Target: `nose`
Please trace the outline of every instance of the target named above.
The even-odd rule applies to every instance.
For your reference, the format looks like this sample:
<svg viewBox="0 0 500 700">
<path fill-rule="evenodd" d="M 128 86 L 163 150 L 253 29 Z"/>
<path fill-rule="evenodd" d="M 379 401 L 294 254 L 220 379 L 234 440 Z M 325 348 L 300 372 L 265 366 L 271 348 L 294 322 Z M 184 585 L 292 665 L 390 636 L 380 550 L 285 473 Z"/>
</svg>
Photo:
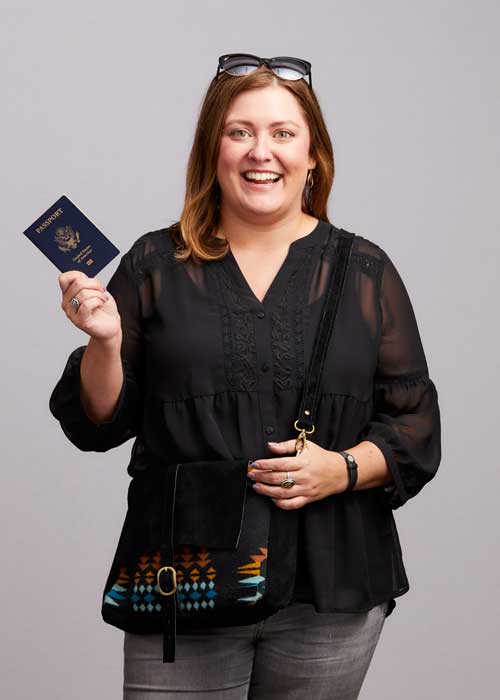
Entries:
<svg viewBox="0 0 500 700">
<path fill-rule="evenodd" d="M 262 133 L 257 136 L 251 149 L 249 153 L 250 158 L 256 161 L 267 161 L 272 159 L 272 154 L 270 144 L 269 137 L 266 133 Z"/>
</svg>

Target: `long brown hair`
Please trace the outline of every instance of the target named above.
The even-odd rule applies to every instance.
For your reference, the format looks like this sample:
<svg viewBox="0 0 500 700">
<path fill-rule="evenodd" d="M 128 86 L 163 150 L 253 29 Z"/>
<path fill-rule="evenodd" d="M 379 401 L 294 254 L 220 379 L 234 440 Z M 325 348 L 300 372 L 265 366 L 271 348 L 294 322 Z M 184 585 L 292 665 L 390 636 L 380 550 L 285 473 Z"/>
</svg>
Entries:
<svg viewBox="0 0 500 700">
<path fill-rule="evenodd" d="M 219 222 L 219 205 L 220 189 L 216 179 L 216 172 L 219 148 L 225 121 L 232 100 L 239 94 L 245 91 L 277 85 L 285 87 L 296 97 L 302 108 L 310 133 L 310 155 L 317 163 L 313 173 L 314 181 L 309 205 L 302 197 L 302 210 L 317 218 L 328 222 L 327 203 L 334 179 L 334 161 L 332 145 L 317 98 L 305 80 L 292 81 L 279 79 L 267 66 L 263 66 L 248 75 L 235 77 L 224 73 L 210 84 L 201 107 L 194 139 L 187 166 L 185 200 L 180 220 L 169 228 L 177 245 L 175 256 L 178 260 L 187 260 L 191 255 L 194 262 L 216 260 L 225 256 L 228 251 L 228 242 L 215 236 Z"/>
</svg>

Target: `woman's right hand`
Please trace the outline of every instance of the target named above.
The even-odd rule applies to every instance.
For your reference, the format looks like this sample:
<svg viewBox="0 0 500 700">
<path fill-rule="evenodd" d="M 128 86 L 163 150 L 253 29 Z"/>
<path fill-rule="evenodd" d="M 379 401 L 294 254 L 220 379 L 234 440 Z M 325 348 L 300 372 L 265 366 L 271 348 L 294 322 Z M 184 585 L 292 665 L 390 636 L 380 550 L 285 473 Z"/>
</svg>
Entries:
<svg viewBox="0 0 500 700">
<path fill-rule="evenodd" d="M 63 295 L 61 306 L 67 316 L 74 325 L 94 338 L 101 340 L 108 340 L 121 336 L 121 319 L 114 299 L 97 278 L 90 278 L 83 272 L 76 270 L 70 270 L 59 275 L 58 280 Z M 73 297 L 77 298 L 80 304 L 76 309 L 70 302 Z"/>
</svg>

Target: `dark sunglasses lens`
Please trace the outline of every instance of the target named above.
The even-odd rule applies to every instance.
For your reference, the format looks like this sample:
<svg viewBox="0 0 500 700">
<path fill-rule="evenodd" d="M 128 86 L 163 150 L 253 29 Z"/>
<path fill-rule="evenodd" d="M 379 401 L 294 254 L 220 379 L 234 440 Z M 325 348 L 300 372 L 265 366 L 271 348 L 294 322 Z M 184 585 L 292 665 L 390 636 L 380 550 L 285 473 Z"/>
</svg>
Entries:
<svg viewBox="0 0 500 700">
<path fill-rule="evenodd" d="M 257 59 L 247 55 L 236 55 L 232 56 L 228 56 L 226 60 L 223 61 L 223 70 L 235 76 L 245 75 L 255 70 L 259 66 L 259 62 Z"/>
<path fill-rule="evenodd" d="M 274 71 L 282 78 L 290 80 L 297 80 L 305 77 L 309 71 L 308 66 L 298 59 L 286 58 L 278 58 L 271 61 L 271 65 Z"/>
<path fill-rule="evenodd" d="M 289 80 L 298 80 L 304 77 L 305 74 L 294 69 L 279 67 L 273 67 L 273 69 L 281 78 Z"/>
<path fill-rule="evenodd" d="M 245 64 L 246 65 L 239 65 L 224 69 L 226 72 L 234 76 L 240 76 L 248 74 L 256 70 L 258 66 Z"/>
</svg>

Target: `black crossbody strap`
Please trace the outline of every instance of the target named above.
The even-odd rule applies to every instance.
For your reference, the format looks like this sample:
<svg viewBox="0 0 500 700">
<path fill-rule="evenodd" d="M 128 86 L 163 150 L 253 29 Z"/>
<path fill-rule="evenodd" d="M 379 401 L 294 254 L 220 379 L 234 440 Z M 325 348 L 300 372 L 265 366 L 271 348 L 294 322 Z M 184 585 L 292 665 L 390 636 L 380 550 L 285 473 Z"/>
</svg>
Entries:
<svg viewBox="0 0 500 700">
<path fill-rule="evenodd" d="M 162 598 L 163 638 L 163 663 L 171 663 L 175 661 L 176 621 L 176 604 L 177 592 L 176 571 L 174 565 L 174 516 L 178 470 L 182 464 L 174 464 L 166 465 L 163 485 L 163 494 L 162 533 L 160 546 L 162 567 L 157 574 L 157 586 Z"/>
<path fill-rule="evenodd" d="M 339 229 L 339 236 L 331 271 L 329 286 L 325 296 L 321 317 L 303 390 L 302 398 L 295 426 L 298 430 L 304 429 L 308 431 L 313 429 L 321 384 L 321 378 L 327 351 L 343 290 L 352 251 L 355 234 Z"/>
</svg>

